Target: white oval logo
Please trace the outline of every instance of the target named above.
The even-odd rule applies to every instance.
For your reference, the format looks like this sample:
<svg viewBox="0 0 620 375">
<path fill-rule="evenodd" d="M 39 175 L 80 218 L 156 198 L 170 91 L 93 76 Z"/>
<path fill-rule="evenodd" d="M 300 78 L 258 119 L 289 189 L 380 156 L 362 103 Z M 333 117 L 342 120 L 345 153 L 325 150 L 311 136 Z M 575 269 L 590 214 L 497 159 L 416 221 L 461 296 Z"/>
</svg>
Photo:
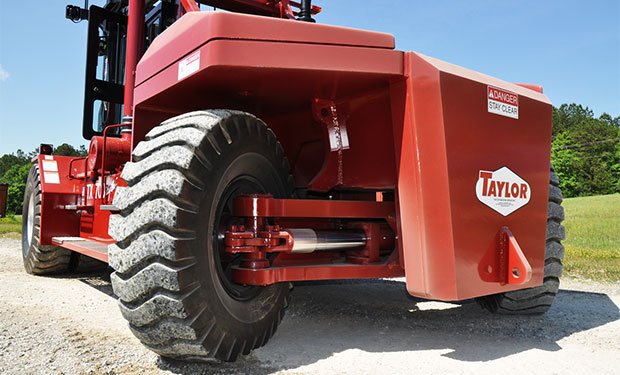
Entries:
<svg viewBox="0 0 620 375">
<path fill-rule="evenodd" d="M 503 167 L 495 171 L 490 171 L 480 170 L 478 180 L 476 184 L 476 193 L 477 197 L 481 202 L 502 215 L 507 216 L 525 205 L 530 201 L 531 191 L 529 184 L 507 167 Z"/>
</svg>

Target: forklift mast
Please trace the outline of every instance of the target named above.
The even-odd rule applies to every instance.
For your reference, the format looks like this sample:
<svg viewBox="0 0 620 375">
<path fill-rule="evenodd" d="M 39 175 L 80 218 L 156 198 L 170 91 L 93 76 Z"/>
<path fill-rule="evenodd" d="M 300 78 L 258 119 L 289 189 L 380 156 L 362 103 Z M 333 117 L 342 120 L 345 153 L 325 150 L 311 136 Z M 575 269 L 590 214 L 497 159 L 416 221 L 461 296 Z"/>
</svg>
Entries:
<svg viewBox="0 0 620 375">
<path fill-rule="evenodd" d="M 308 22 L 314 22 L 312 16 L 320 12 L 321 8 L 311 5 L 311 0 L 304 0 L 300 2 L 285 0 L 268 1 L 252 0 L 146 0 L 110 0 L 102 7 L 94 5 L 89 6 L 86 0 L 83 8 L 75 5 L 66 5 L 66 18 L 76 23 L 84 20 L 88 20 L 88 28 L 82 137 L 89 140 L 96 135 L 102 135 L 105 128 L 111 125 L 131 122 L 132 115 L 135 68 L 140 57 L 156 37 L 185 13 L 199 10 L 201 5 L 234 12 L 273 17 L 296 19 Z M 110 135 L 119 137 L 121 128 L 111 130 Z"/>
</svg>

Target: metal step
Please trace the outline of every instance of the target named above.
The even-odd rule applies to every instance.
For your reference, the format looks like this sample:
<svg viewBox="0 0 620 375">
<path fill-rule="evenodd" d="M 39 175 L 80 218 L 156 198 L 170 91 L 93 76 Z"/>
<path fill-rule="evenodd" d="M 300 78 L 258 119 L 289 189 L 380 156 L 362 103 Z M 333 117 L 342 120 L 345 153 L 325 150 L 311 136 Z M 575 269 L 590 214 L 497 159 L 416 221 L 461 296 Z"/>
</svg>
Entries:
<svg viewBox="0 0 620 375">
<path fill-rule="evenodd" d="M 100 210 L 105 211 L 111 211 L 112 213 L 116 213 L 120 212 L 120 209 L 113 205 L 100 205 Z"/>
<path fill-rule="evenodd" d="M 80 253 L 106 263 L 108 263 L 108 258 L 107 247 L 110 243 L 115 243 L 111 240 L 101 241 L 97 241 L 80 237 L 52 237 L 52 244 Z"/>
</svg>

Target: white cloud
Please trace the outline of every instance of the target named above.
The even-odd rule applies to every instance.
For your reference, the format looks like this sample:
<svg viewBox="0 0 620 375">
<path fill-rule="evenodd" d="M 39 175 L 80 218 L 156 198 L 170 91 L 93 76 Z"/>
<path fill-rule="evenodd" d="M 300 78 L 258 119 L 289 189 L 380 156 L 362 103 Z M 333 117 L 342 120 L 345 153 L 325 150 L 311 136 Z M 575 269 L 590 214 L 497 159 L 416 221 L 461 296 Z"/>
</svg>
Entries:
<svg viewBox="0 0 620 375">
<path fill-rule="evenodd" d="M 10 75 L 0 64 L 0 82 L 6 81 L 10 76 Z"/>
</svg>

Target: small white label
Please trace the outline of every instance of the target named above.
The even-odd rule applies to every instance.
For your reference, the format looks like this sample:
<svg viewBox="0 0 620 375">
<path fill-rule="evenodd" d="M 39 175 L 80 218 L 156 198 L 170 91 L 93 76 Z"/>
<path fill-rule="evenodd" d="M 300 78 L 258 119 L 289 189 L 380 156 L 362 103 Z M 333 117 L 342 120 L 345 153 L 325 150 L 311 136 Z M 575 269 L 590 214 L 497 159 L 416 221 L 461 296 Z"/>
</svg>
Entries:
<svg viewBox="0 0 620 375">
<path fill-rule="evenodd" d="M 491 86 L 487 86 L 487 98 L 488 112 L 508 117 L 515 119 L 519 119 L 519 98 L 517 94 L 512 92 L 501 89 Z"/>
<path fill-rule="evenodd" d="M 44 183 L 51 184 L 58 184 L 60 183 L 59 174 L 56 172 L 44 172 L 43 175 L 44 179 Z"/>
<path fill-rule="evenodd" d="M 44 159 L 47 160 L 52 160 L 54 159 L 52 155 L 44 155 Z"/>
<path fill-rule="evenodd" d="M 194 73 L 198 71 L 200 67 L 200 50 L 196 51 L 180 61 L 178 67 L 178 80 L 181 80 Z"/>
<path fill-rule="evenodd" d="M 57 162 L 52 160 L 43 160 L 42 163 L 42 167 L 44 171 L 54 172 L 58 172 Z"/>
<path fill-rule="evenodd" d="M 507 167 L 503 167 L 495 171 L 490 171 L 480 170 L 478 179 L 475 187 L 477 198 L 481 202 L 502 215 L 507 216 L 528 203 L 531 197 L 531 192 L 529 184 Z"/>
<path fill-rule="evenodd" d="M 341 123 L 339 119 L 337 110 L 335 105 L 331 105 L 330 109 L 332 116 L 332 123 L 328 127 L 328 131 L 330 143 L 330 148 L 332 152 L 335 151 L 348 150 L 350 147 L 349 141 L 348 134 L 345 123 Z"/>
</svg>

